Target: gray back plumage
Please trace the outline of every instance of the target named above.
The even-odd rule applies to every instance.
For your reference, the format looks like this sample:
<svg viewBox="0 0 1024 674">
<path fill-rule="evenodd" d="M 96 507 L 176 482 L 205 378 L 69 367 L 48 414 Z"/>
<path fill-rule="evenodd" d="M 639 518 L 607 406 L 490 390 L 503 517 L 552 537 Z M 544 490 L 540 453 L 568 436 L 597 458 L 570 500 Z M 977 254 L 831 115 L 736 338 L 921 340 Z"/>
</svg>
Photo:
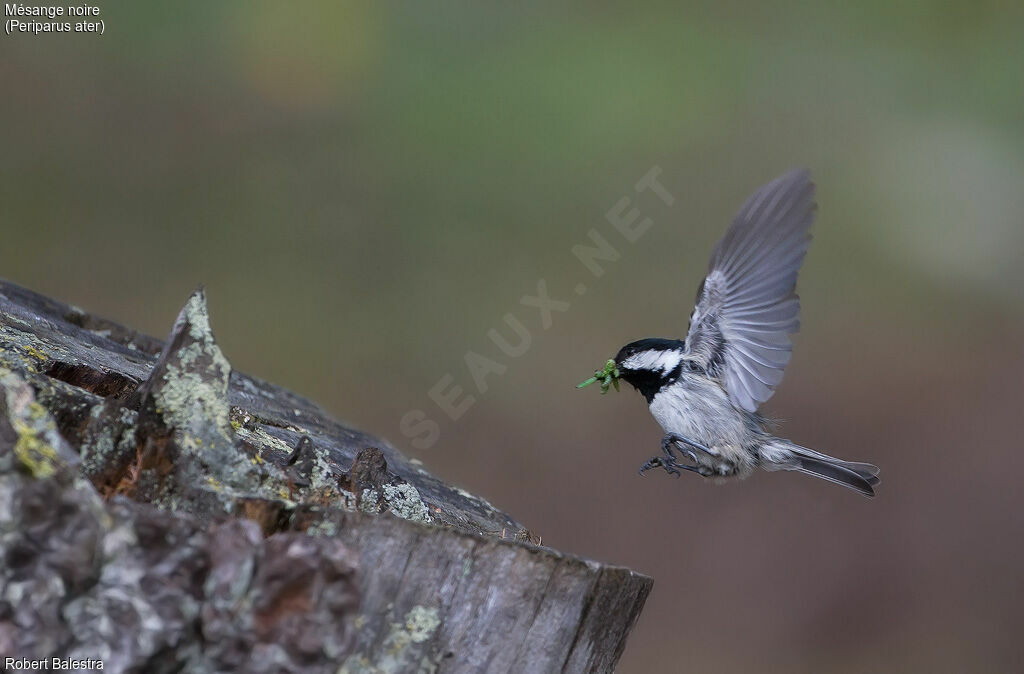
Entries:
<svg viewBox="0 0 1024 674">
<path fill-rule="evenodd" d="M 753 412 L 773 394 L 790 359 L 792 346 L 789 336 L 799 330 L 799 302 L 795 289 L 798 272 L 811 240 L 809 232 L 815 209 L 813 185 L 806 170 L 794 170 L 763 186 L 748 199 L 713 252 L 708 273 L 699 291 L 685 344 L 688 354 L 714 376 L 721 380 L 731 400 L 737 407 Z"/>
</svg>

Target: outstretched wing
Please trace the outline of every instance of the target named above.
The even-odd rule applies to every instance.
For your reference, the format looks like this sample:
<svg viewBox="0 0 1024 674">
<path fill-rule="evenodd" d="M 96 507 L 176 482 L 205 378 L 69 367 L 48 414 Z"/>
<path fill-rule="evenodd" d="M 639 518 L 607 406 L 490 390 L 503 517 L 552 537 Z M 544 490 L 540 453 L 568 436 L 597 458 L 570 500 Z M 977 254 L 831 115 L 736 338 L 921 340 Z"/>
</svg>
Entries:
<svg viewBox="0 0 1024 674">
<path fill-rule="evenodd" d="M 733 403 L 741 408 L 752 412 L 772 395 L 790 359 L 792 346 L 789 335 L 799 330 L 799 301 L 795 291 L 797 276 L 811 239 L 808 232 L 814 216 L 814 187 L 806 170 L 794 170 L 763 186 L 749 198 L 712 254 L 708 274 L 700 288 L 686 340 L 687 351 L 711 374 L 721 379 Z"/>
</svg>

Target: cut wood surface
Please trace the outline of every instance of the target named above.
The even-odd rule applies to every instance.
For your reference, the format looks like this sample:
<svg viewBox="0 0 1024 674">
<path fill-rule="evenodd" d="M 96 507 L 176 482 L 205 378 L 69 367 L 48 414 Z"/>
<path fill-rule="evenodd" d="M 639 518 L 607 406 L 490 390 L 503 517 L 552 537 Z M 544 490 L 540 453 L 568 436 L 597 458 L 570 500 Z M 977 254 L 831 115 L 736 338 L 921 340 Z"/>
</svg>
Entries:
<svg viewBox="0 0 1024 674">
<path fill-rule="evenodd" d="M 612 672 L 652 585 L 650 579 L 627 569 L 580 559 L 543 547 L 529 529 L 480 498 L 437 479 L 382 440 L 352 428 L 296 394 L 233 370 L 214 339 L 202 290 L 190 296 L 165 342 L 0 280 L 0 559 L 0 653 L 28 658 L 66 657 L 104 659 L 104 671 L 516 672 Z"/>
</svg>

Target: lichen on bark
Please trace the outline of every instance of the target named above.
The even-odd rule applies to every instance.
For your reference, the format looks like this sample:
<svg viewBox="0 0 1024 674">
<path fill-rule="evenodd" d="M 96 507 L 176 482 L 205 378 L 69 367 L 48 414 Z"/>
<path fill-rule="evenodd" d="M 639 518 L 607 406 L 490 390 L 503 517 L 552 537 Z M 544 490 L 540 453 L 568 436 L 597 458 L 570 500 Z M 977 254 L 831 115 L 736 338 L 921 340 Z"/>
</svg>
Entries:
<svg viewBox="0 0 1024 674">
<path fill-rule="evenodd" d="M 108 671 L 264 671 L 361 672 L 472 672 L 489 662 L 503 671 L 611 671 L 650 586 L 650 581 L 625 569 L 589 563 L 529 544 L 537 537 L 485 500 L 443 482 L 381 440 L 335 420 L 315 404 L 287 390 L 234 371 L 214 340 L 202 291 L 190 297 L 165 343 L 0 280 L 0 560 L 0 650 L 28 655 L 103 657 Z M 501 639 L 476 639 L 482 629 L 501 635 Z"/>
</svg>

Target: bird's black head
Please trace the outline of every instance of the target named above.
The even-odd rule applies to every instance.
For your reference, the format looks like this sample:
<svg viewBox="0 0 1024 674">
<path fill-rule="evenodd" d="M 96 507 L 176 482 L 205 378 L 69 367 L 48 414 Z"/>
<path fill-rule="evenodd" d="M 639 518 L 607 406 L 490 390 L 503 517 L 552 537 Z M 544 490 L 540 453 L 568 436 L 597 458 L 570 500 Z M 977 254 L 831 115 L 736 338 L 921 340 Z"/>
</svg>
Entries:
<svg viewBox="0 0 1024 674">
<path fill-rule="evenodd" d="M 650 403 L 657 392 L 664 386 L 673 382 L 678 378 L 683 365 L 684 341 L 656 338 L 649 338 L 633 342 L 622 347 L 614 359 L 623 379 L 639 391 Z"/>
</svg>

